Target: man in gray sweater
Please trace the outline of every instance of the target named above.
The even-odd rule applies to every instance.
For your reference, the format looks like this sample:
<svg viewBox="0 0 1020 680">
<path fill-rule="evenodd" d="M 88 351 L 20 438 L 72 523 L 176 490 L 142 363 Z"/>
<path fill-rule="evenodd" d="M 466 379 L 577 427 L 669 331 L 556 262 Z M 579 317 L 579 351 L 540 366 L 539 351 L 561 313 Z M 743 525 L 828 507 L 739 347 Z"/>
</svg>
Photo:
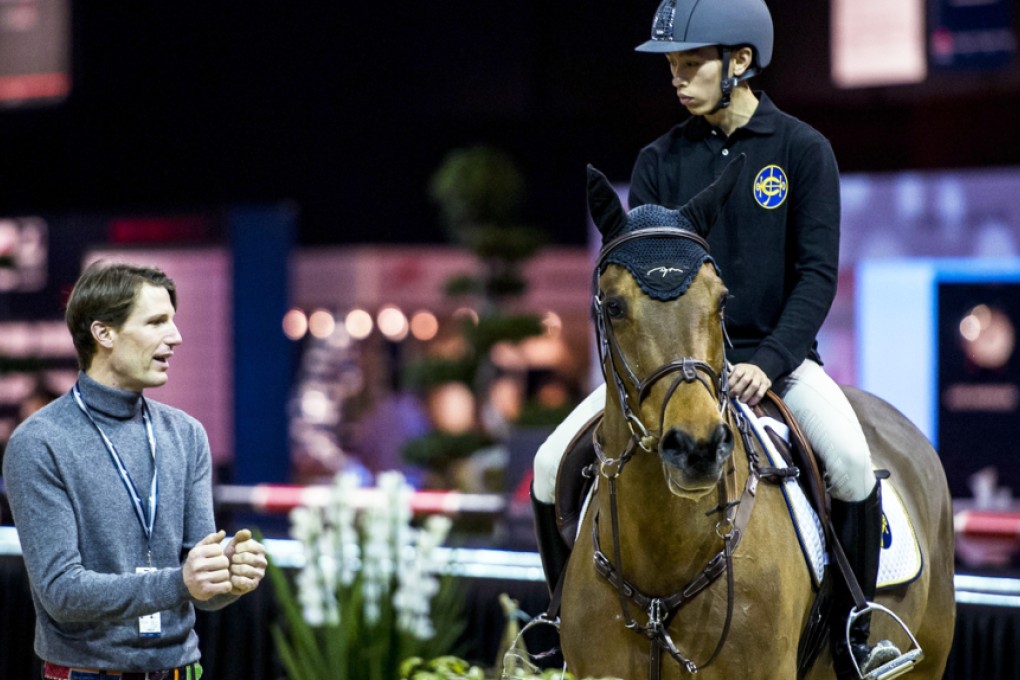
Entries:
<svg viewBox="0 0 1020 680">
<path fill-rule="evenodd" d="M 183 340 L 174 322 L 177 292 L 173 281 L 158 269 L 101 263 L 88 267 L 75 285 L 67 305 L 66 318 L 82 369 L 74 388 L 35 413 L 14 431 L 4 456 L 3 473 L 28 572 L 36 613 L 35 651 L 44 662 L 43 677 L 55 680 L 198 680 L 201 676 L 194 608 L 219 609 L 258 586 L 267 568 L 264 548 L 243 529 L 224 545 L 225 532 L 215 530 L 211 482 L 211 457 L 206 431 L 196 419 L 177 409 L 145 398 L 142 391 L 166 383 L 170 357 Z"/>
</svg>

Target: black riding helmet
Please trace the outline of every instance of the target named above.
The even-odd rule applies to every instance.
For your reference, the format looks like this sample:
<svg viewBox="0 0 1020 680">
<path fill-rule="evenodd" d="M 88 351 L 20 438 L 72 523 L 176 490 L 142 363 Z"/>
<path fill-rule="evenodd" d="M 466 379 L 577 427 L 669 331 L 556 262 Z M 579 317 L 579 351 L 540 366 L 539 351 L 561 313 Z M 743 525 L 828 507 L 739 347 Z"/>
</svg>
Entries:
<svg viewBox="0 0 1020 680">
<path fill-rule="evenodd" d="M 773 26 L 771 16 L 764 0 L 662 0 L 653 19 L 651 38 L 637 47 L 636 51 L 663 54 L 717 45 L 721 48 L 724 74 L 721 85 L 723 96 L 716 110 L 728 106 L 732 90 L 738 80 L 745 80 L 760 72 L 770 63 L 773 49 Z M 738 78 L 727 78 L 731 49 L 748 44 L 753 52 L 752 65 Z"/>
</svg>

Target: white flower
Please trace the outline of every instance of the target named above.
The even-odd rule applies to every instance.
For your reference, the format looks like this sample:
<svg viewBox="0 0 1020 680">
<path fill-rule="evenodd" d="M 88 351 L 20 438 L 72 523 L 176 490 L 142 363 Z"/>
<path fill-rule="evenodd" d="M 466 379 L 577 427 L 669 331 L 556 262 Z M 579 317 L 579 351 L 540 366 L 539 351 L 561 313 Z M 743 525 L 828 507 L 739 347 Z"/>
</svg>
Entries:
<svg viewBox="0 0 1020 680">
<path fill-rule="evenodd" d="M 362 614 L 367 625 L 377 625 L 382 618 L 383 607 L 392 606 L 399 629 L 421 640 L 428 640 L 436 635 L 431 616 L 431 602 L 440 589 L 439 568 L 434 557 L 435 550 L 447 537 L 453 522 L 447 517 L 435 515 L 426 519 L 421 529 L 414 528 L 412 502 L 414 490 L 398 471 L 379 474 L 376 500 L 358 516 L 353 501 L 358 485 L 357 476 L 339 473 L 330 488 L 327 502 L 323 508 L 296 507 L 290 515 L 292 536 L 302 542 L 306 557 L 305 566 L 297 577 L 298 598 L 305 620 L 315 626 L 339 623 L 341 615 L 341 598 L 360 574 Z"/>
<path fill-rule="evenodd" d="M 294 538 L 306 544 L 314 540 L 322 531 L 321 515 L 316 511 L 305 507 L 296 507 L 290 512 L 291 534 Z"/>
</svg>

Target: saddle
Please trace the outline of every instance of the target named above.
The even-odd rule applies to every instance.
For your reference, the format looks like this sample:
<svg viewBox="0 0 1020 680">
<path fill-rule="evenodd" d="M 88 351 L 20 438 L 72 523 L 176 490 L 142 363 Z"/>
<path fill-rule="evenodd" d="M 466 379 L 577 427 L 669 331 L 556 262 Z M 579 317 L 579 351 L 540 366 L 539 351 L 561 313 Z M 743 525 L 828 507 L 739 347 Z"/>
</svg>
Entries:
<svg viewBox="0 0 1020 680">
<path fill-rule="evenodd" d="M 574 436 L 561 459 L 556 478 L 555 499 L 556 519 L 559 532 L 568 547 L 573 549 L 584 504 L 597 476 L 597 460 L 594 442 L 598 426 L 602 422 L 604 412 L 600 411 L 585 424 Z"/>
<path fill-rule="evenodd" d="M 597 462 L 594 443 L 595 434 L 602 417 L 601 411 L 579 430 L 569 444 L 558 469 L 555 497 L 556 515 L 559 532 L 568 546 L 573 548 L 585 502 L 597 475 Z M 789 465 L 800 470 L 798 481 L 823 525 L 828 526 L 829 506 L 821 464 L 796 420 L 778 394 L 769 389 L 764 399 L 752 409 L 759 418 L 767 418 L 786 426 L 789 432 L 788 440 L 766 422 L 765 429 L 776 449 Z"/>
<path fill-rule="evenodd" d="M 751 409 L 758 418 L 771 419 L 787 427 L 789 432 L 789 438 L 781 436 L 766 420 L 764 428 L 775 448 L 785 460 L 788 466 L 795 467 L 800 471 L 798 481 L 823 526 L 829 526 L 830 500 L 824 481 L 823 465 L 814 452 L 807 438 L 796 419 L 783 400 L 773 390 L 768 390 L 764 399 Z"/>
</svg>

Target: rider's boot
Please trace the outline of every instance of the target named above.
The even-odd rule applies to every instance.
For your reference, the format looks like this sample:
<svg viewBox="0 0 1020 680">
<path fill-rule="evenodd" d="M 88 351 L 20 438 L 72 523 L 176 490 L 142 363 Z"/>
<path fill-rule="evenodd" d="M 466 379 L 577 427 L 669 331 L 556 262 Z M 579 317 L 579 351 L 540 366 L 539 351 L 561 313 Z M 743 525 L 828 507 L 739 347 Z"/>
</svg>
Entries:
<svg viewBox="0 0 1020 680">
<path fill-rule="evenodd" d="M 555 504 L 545 503 L 537 499 L 532 487 L 531 496 L 534 518 L 536 537 L 544 573 L 550 593 L 552 594 L 565 568 L 571 551 L 559 531 L 556 519 Z"/>
<path fill-rule="evenodd" d="M 867 602 L 874 602 L 882 538 L 881 483 L 876 481 L 874 489 L 865 500 L 852 503 L 832 499 L 831 518 L 833 532 L 843 547 L 851 567 Z M 870 613 L 859 616 L 852 623 L 847 647 L 846 622 L 855 603 L 852 595 L 842 576 L 837 574 L 833 605 L 834 664 L 838 680 L 859 680 L 870 672 L 902 656 L 899 650 L 891 641 L 884 640 L 871 647 L 868 642 L 870 631 Z M 860 670 L 860 676 L 849 656 L 851 652 Z"/>
</svg>

